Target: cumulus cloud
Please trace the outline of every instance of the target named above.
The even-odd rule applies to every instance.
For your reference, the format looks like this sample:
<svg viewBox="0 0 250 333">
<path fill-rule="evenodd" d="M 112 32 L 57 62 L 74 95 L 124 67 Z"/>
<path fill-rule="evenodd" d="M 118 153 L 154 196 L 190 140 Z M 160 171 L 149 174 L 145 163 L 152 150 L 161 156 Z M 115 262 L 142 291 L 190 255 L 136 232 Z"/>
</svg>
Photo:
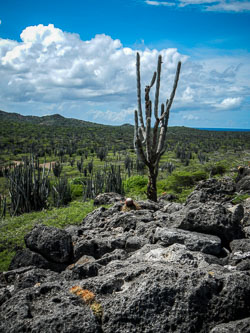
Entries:
<svg viewBox="0 0 250 333">
<path fill-rule="evenodd" d="M 21 42 L 0 39 L 0 72 L 2 80 L 0 84 L 1 90 L 0 95 L 2 99 L 18 102 L 31 102 L 58 103 L 63 101 L 76 100 L 100 104 L 120 101 L 121 104 L 126 104 L 131 97 L 135 95 L 136 82 L 135 77 L 135 66 L 136 50 L 129 48 L 123 47 L 120 41 L 104 34 L 97 35 L 90 40 L 82 41 L 78 35 L 64 32 L 51 24 L 47 26 L 41 25 L 27 27 L 21 34 Z M 163 69 L 166 79 L 172 79 L 179 59 L 184 62 L 188 58 L 181 54 L 175 49 L 166 49 L 161 52 L 163 59 Z M 143 85 L 149 82 L 157 63 L 158 51 L 146 49 L 141 52 L 141 63 L 143 74 Z M 167 84 L 163 82 L 163 87 Z"/>
<path fill-rule="evenodd" d="M 193 102 L 194 98 L 194 94 L 195 94 L 194 90 L 189 86 L 183 91 L 182 97 L 182 101 L 185 102 Z"/>
<path fill-rule="evenodd" d="M 242 101 L 242 98 L 238 97 L 234 97 L 236 98 L 227 98 L 223 99 L 221 103 L 214 105 L 218 108 L 229 110 L 229 109 L 238 108 L 240 105 Z"/>
<path fill-rule="evenodd" d="M 183 7 L 190 6 L 190 5 L 198 7 L 198 5 L 201 10 L 212 11 L 218 11 L 235 12 L 239 12 L 250 11 L 250 2 L 246 0 L 247 1 L 235 0 L 226 0 L 228 1 L 222 0 L 178 0 L 174 2 L 156 1 L 152 1 L 146 0 L 145 3 L 149 5 L 158 6 L 170 6 Z"/>
<path fill-rule="evenodd" d="M 79 35 L 64 32 L 51 24 L 47 26 L 41 25 L 27 27 L 21 34 L 21 42 L 4 39 L 0 39 L 0 109 L 8 111 L 30 110 L 34 113 L 60 113 L 67 116 L 81 118 L 92 121 L 114 123 L 133 122 L 133 112 L 137 98 L 136 91 L 135 58 L 137 50 L 123 46 L 120 40 L 114 39 L 104 34 L 98 35 L 89 40 L 81 40 Z M 158 55 L 161 54 L 163 59 L 160 102 L 165 102 L 171 92 L 178 61 L 182 60 L 182 70 L 175 100 L 173 105 L 172 112 L 191 112 L 199 110 L 208 111 L 213 109 L 222 112 L 229 108 L 243 107 L 245 99 L 249 92 L 249 83 L 250 67 L 248 54 L 244 57 L 219 57 L 194 61 L 174 48 L 164 49 L 160 51 L 145 48 L 141 53 L 141 69 L 142 91 L 151 80 L 152 74 L 156 69 Z"/>
</svg>

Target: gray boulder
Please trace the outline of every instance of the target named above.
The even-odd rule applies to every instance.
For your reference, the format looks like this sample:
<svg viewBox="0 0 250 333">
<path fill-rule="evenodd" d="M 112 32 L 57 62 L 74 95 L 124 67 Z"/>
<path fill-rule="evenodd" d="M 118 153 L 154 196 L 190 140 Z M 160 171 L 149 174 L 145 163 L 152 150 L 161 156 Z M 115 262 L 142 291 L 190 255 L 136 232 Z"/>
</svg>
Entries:
<svg viewBox="0 0 250 333">
<path fill-rule="evenodd" d="M 194 232 L 173 228 L 157 228 L 154 235 L 154 241 L 158 243 L 163 246 L 169 246 L 176 243 L 183 244 L 191 251 L 198 251 L 209 254 L 215 255 L 219 255 L 221 252 L 221 241 L 219 237 L 200 233 Z"/>
<path fill-rule="evenodd" d="M 211 178 L 200 182 L 199 183 L 195 188 L 195 190 L 191 193 L 187 199 L 186 203 L 188 204 L 193 201 L 196 202 L 200 202 L 204 203 L 208 201 L 222 202 L 226 202 L 230 200 L 230 199 L 234 193 L 236 188 L 235 183 L 232 179 L 228 178 L 219 179 L 213 178 Z"/>
<path fill-rule="evenodd" d="M 220 237 L 222 241 L 223 246 L 228 246 L 228 243 L 234 239 L 237 239 L 245 237 L 241 223 L 241 220 L 244 214 L 244 210 L 240 208 L 235 210 L 235 212 L 231 212 L 220 203 L 215 203 L 211 201 L 205 203 L 196 205 L 196 207 L 188 206 L 183 219 L 180 220 L 177 227 L 186 230 L 195 231 L 208 234 L 214 235 Z"/>
<path fill-rule="evenodd" d="M 71 235 L 64 230 L 52 227 L 48 227 L 43 225 L 36 225 L 25 237 L 25 243 L 27 247 L 32 251 L 36 252 L 40 254 L 48 260 L 53 262 L 60 263 L 67 263 L 72 260 L 73 252 L 73 248 L 72 239 Z"/>
<path fill-rule="evenodd" d="M 107 192 L 109 193 L 104 193 L 97 195 L 97 196 L 94 200 L 94 205 L 106 205 L 113 204 L 117 202 L 121 202 L 125 200 L 125 197 L 119 194 L 112 192 Z"/>
<path fill-rule="evenodd" d="M 249 333 L 250 331 L 250 316 L 249 318 L 245 318 L 241 320 L 231 321 L 227 323 L 223 323 L 215 326 L 209 333 Z"/>
<path fill-rule="evenodd" d="M 122 204 L 118 202 L 108 209 L 102 207 L 87 215 L 81 225 L 67 228 L 68 232 L 43 226 L 37 226 L 25 237 L 27 249 L 19 253 L 13 261 L 12 271 L 0 273 L 0 332 L 8 333 L 25 332 L 41 333 L 54 332 L 68 333 L 73 332 L 127 333 L 177 332 L 198 333 L 219 332 L 249 332 L 250 294 L 250 272 L 249 242 L 242 230 L 248 227 L 244 222 L 247 212 L 246 205 L 233 206 L 228 199 L 232 190 L 232 183 L 227 180 L 210 180 L 200 184 L 185 205 L 165 202 L 153 203 L 149 201 L 139 202 L 140 210 L 125 212 L 120 211 Z M 51 270 L 53 265 L 67 268 L 56 272 Z"/>
</svg>

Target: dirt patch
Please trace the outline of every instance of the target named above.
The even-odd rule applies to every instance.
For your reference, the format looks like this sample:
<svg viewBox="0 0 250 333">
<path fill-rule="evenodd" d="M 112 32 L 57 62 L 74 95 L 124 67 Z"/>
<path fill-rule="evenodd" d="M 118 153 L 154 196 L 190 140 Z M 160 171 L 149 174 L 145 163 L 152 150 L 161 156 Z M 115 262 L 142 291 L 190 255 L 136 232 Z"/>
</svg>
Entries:
<svg viewBox="0 0 250 333">
<path fill-rule="evenodd" d="M 48 170 L 51 166 L 52 169 L 53 165 L 55 165 L 56 162 L 54 161 L 51 162 L 48 162 L 39 164 L 39 165 L 42 169 L 45 165 L 46 170 L 47 168 Z M 11 163 L 17 166 L 23 163 L 22 161 L 12 161 Z"/>
</svg>

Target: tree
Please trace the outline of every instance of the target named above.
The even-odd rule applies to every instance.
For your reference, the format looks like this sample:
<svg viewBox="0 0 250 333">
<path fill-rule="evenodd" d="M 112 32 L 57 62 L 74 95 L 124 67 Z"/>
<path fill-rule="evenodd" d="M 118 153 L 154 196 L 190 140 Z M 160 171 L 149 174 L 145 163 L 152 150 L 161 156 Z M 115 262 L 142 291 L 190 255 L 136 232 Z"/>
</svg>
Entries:
<svg viewBox="0 0 250 333">
<path fill-rule="evenodd" d="M 137 84 L 137 91 L 138 111 L 135 109 L 135 120 L 134 143 L 134 148 L 139 159 L 145 164 L 148 169 L 148 175 L 147 196 L 149 200 L 157 201 L 157 189 L 156 184 L 158 173 L 160 159 L 166 150 L 166 135 L 170 110 L 173 102 L 179 78 L 181 66 L 181 62 L 178 62 L 174 83 L 171 94 L 165 105 L 162 102 L 160 116 L 158 116 L 159 93 L 160 89 L 160 79 L 161 71 L 162 57 L 160 54 L 158 58 L 157 72 L 154 72 L 150 85 L 145 87 L 145 125 L 143 120 L 141 97 L 140 66 L 140 56 L 137 52 L 136 66 Z M 156 81 L 156 84 L 154 106 L 154 112 L 155 122 L 153 128 L 151 128 L 152 108 L 152 102 L 149 97 L 150 91 Z"/>
</svg>

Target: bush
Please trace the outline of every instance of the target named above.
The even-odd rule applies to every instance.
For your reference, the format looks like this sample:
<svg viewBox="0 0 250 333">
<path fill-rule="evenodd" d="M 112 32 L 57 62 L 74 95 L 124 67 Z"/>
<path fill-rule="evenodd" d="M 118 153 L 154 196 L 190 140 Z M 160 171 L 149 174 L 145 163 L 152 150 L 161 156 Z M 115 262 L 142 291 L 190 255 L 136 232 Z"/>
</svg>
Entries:
<svg viewBox="0 0 250 333">
<path fill-rule="evenodd" d="M 85 179 L 81 177 L 76 177 L 70 180 L 71 185 L 72 184 L 77 185 L 83 185 L 85 181 Z"/>
<path fill-rule="evenodd" d="M 146 176 L 142 176 L 138 175 L 137 176 L 133 176 L 123 181 L 124 191 L 125 189 L 125 194 L 127 195 L 129 194 L 130 196 L 137 195 L 141 195 L 145 194 L 147 187 L 148 180 Z"/>
<path fill-rule="evenodd" d="M 173 173 L 174 182 L 174 186 L 178 187 L 182 186 L 183 187 L 190 187 L 194 185 L 197 182 L 201 180 L 203 180 L 207 178 L 207 173 L 204 171 L 197 171 L 193 172 L 183 171 L 177 171 Z"/>
<path fill-rule="evenodd" d="M 77 198 L 82 197 L 83 191 L 83 185 L 80 185 L 72 184 L 70 185 L 71 191 L 72 200 L 75 200 Z"/>
<path fill-rule="evenodd" d="M 182 189 L 192 188 L 198 181 L 203 180 L 207 178 L 207 174 L 206 172 L 202 170 L 198 170 L 198 171 L 191 172 L 185 171 L 175 171 L 164 180 L 158 182 L 157 184 L 158 194 L 165 192 L 170 193 L 180 193 L 184 190 Z"/>
<path fill-rule="evenodd" d="M 211 176 L 219 175 L 223 175 L 227 170 L 226 162 L 225 161 L 221 161 L 219 162 L 218 162 L 212 165 L 207 166 L 206 169 L 208 171 L 209 171 Z"/>
</svg>

